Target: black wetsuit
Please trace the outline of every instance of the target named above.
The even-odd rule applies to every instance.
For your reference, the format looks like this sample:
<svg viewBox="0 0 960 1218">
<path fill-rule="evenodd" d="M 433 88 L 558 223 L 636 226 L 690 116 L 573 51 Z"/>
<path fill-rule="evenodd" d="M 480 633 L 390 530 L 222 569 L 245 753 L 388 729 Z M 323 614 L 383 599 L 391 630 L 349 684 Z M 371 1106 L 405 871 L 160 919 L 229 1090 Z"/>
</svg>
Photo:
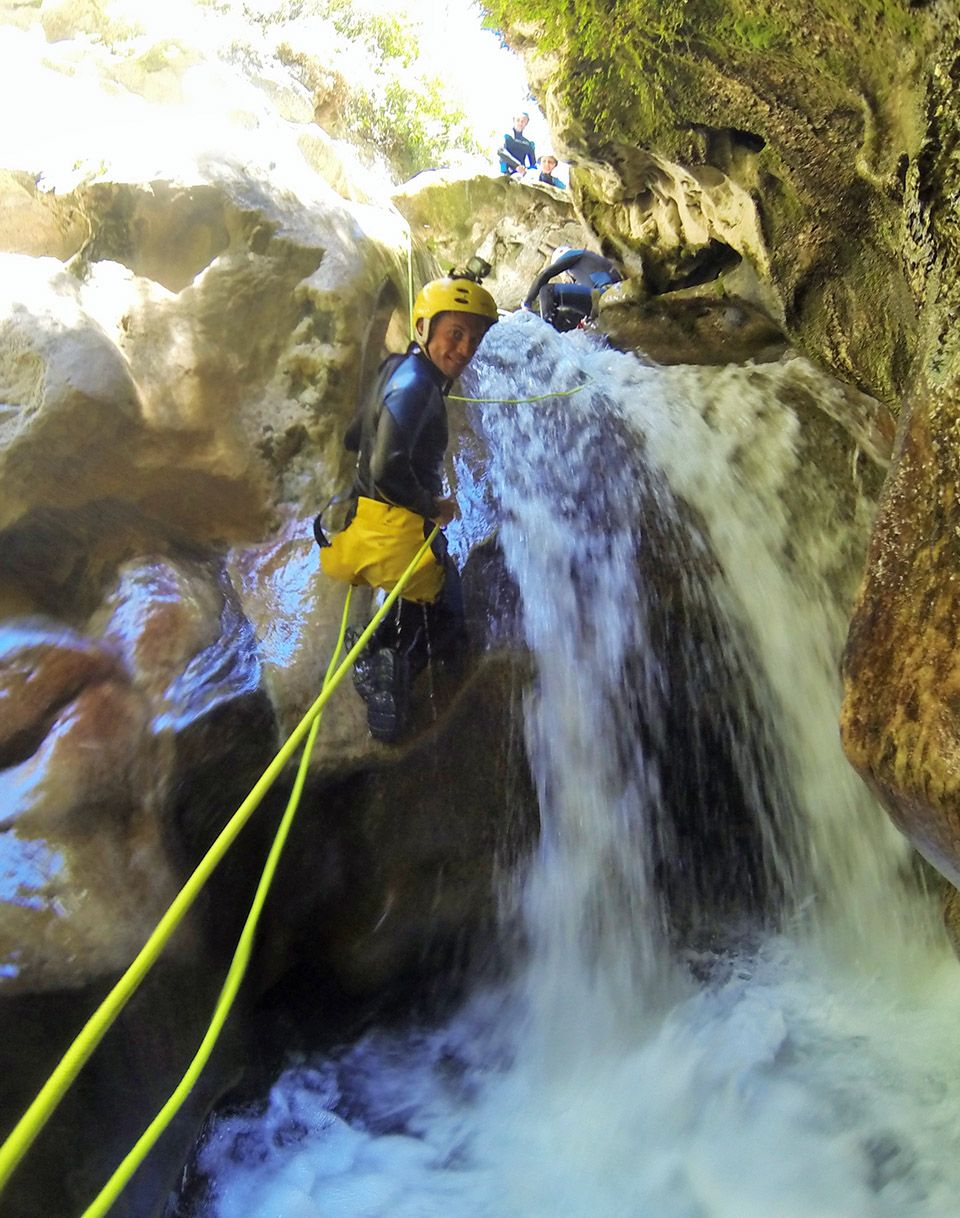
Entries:
<svg viewBox="0 0 960 1218">
<path fill-rule="evenodd" d="M 564 189 L 566 188 L 565 183 L 546 171 L 541 171 L 539 177 L 539 181 L 557 188 Z"/>
<path fill-rule="evenodd" d="M 601 255 L 582 249 L 572 249 L 541 271 L 530 287 L 523 305 L 529 309 L 539 293 L 540 316 L 559 330 L 569 330 L 590 317 L 593 311 L 593 292 L 602 292 L 622 279 L 621 273 L 611 261 Z M 563 273 L 568 273 L 575 279 L 573 284 L 552 285 L 549 281 Z"/>
<path fill-rule="evenodd" d="M 512 132 L 504 135 L 502 147 L 524 168 L 528 165 L 533 169 L 536 165 L 535 144 L 514 128 Z M 502 159 L 500 165 L 502 174 L 512 172 L 512 166 Z"/>
<path fill-rule="evenodd" d="M 391 355 L 381 364 L 377 380 L 345 437 L 346 449 L 359 453 L 353 494 L 404 508 L 425 518 L 424 537 L 433 529 L 434 499 L 443 495 L 443 464 L 449 436 L 445 396 L 451 384 L 414 342 L 404 355 Z M 439 532 L 433 544 L 433 551 L 446 573 L 438 600 L 426 606 L 400 599 L 396 613 L 388 616 L 375 633 L 370 648 L 392 646 L 408 656 L 413 675 L 423 668 L 430 657 L 449 658 L 461 650 L 466 640 L 461 584 L 457 568 L 448 554 L 444 535 Z"/>
<path fill-rule="evenodd" d="M 434 513 L 434 499 L 443 494 L 443 463 L 448 440 L 447 412 L 444 395 L 450 383 L 415 343 L 411 345 L 406 354 L 388 356 L 379 369 L 378 378 L 359 415 L 345 437 L 346 449 L 359 453 L 354 491 L 360 495 L 403 508 L 429 519 Z"/>
</svg>

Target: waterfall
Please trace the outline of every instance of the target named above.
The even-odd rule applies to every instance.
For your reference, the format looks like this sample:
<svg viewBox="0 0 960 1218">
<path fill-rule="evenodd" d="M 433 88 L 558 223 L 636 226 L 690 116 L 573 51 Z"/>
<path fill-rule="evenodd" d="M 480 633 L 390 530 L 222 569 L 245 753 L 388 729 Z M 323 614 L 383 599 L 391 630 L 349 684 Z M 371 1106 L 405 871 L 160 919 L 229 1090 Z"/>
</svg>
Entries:
<svg viewBox="0 0 960 1218">
<path fill-rule="evenodd" d="M 951 1146 L 960 1106 L 960 1059 L 954 1030 L 960 979 L 909 868 L 910 854 L 842 757 L 837 733 L 839 648 L 872 509 L 851 468 L 841 512 L 814 474 L 801 402 L 837 413 L 836 388 L 800 359 L 756 368 L 660 369 L 611 350 L 588 332 L 559 336 L 532 316 L 518 316 L 492 330 L 470 375 L 470 397 L 515 398 L 576 389 L 571 395 L 517 405 L 471 407 L 490 454 L 485 504 L 468 500 L 497 519 L 502 553 L 521 595 L 523 632 L 537 671 L 523 708 L 528 752 L 542 810 L 538 851 L 504 894 L 504 919 L 521 930 L 522 947 L 508 981 L 480 989 L 444 1027 L 372 1033 L 338 1052 L 294 1061 L 272 1089 L 266 1108 L 219 1117 L 199 1156 L 212 1184 L 198 1214 L 218 1218 L 752 1218 L 943 1218 L 955 1212 L 960 1170 Z"/>
</svg>

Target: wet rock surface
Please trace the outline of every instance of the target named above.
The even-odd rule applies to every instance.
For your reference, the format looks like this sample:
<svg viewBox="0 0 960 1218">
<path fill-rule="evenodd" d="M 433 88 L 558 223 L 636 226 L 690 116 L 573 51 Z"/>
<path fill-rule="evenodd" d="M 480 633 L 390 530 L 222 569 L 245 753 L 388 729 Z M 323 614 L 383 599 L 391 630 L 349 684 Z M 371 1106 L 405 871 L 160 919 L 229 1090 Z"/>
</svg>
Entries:
<svg viewBox="0 0 960 1218">
<path fill-rule="evenodd" d="M 957 466 L 952 421 L 958 406 L 956 391 L 933 391 L 913 408 L 883 495 L 844 659 L 845 694 L 842 723 L 844 745 L 851 760 L 880 797 L 897 825 L 952 884 L 960 883 L 960 773 L 957 768 L 958 726 L 956 713 L 958 609 L 955 572 L 958 555 Z"/>
<path fill-rule="evenodd" d="M 663 294 L 632 302 L 626 293 L 612 288 L 602 298 L 598 325 L 617 349 L 635 351 L 657 364 L 723 364 L 776 359 L 786 351 L 786 342 L 780 329 L 763 313 L 742 298 L 693 288 Z"/>
</svg>

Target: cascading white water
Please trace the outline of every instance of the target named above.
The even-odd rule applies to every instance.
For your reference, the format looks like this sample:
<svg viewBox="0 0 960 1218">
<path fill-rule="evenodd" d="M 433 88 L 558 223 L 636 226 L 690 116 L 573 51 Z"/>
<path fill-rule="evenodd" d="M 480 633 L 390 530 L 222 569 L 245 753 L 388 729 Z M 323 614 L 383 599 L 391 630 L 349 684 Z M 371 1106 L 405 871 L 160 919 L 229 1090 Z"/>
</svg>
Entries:
<svg viewBox="0 0 960 1218">
<path fill-rule="evenodd" d="M 497 326 L 486 339 L 471 388 L 473 396 L 518 397 L 585 384 L 571 397 L 477 412 L 491 452 L 490 481 L 504 555 L 521 593 L 525 634 L 538 668 L 525 708 L 528 747 L 544 824 L 538 853 L 518 882 L 527 949 L 508 985 L 477 993 L 457 1018 L 439 1029 L 374 1034 L 335 1055 L 293 1063 L 272 1090 L 267 1111 L 219 1119 L 199 1157 L 212 1182 L 207 1218 L 854 1218 L 945 1218 L 956 1213 L 960 1168 L 951 1144 L 960 1114 L 960 1057 L 955 1030 L 960 991 L 957 965 L 927 925 L 925 904 L 900 878 L 908 853 L 843 760 L 837 736 L 838 661 L 848 589 L 834 589 L 844 547 L 864 544 L 867 506 L 842 526 L 803 530 L 782 506 L 800 459 L 797 416 L 786 401 L 801 384 L 823 399 L 836 391 L 801 360 L 747 369 L 652 369 L 582 333 L 562 336 L 527 315 Z M 751 882 L 751 934 L 734 918 L 736 889 Z M 727 923 L 724 943 L 703 941 L 714 898 Z M 712 853 L 695 859 L 690 826 L 703 828 Z M 741 866 L 740 849 L 757 853 L 757 867 Z"/>
</svg>

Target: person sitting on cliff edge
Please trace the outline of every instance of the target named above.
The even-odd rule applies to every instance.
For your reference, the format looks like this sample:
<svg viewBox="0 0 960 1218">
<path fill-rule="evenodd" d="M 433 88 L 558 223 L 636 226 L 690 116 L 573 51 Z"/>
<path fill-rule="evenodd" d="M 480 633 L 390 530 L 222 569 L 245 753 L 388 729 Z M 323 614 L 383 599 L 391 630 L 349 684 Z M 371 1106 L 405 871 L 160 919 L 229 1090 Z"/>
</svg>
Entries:
<svg viewBox="0 0 960 1218">
<path fill-rule="evenodd" d="M 390 354 L 381 364 L 376 381 L 344 438 L 345 447 L 358 456 L 347 527 L 328 542 L 321 527 L 322 512 L 314 525 L 322 569 L 330 578 L 391 591 L 435 525 L 447 526 L 456 514 L 456 500 L 443 494 L 443 463 L 448 441 L 446 394 L 474 356 L 486 332 L 499 319 L 496 302 L 479 281 L 490 267 L 473 259 L 466 270 L 426 283 L 415 300 L 412 317 L 415 337 L 404 354 Z M 453 660 L 466 646 L 466 630 L 459 574 L 440 531 L 407 585 L 393 612 L 382 621 L 354 665 L 354 685 L 366 704 L 369 730 L 376 740 L 395 743 L 408 721 L 410 684 L 430 659 Z M 362 631 L 348 630 L 347 645 L 352 647 Z M 483 270 L 469 274 L 475 260 Z"/>
<path fill-rule="evenodd" d="M 596 316 L 597 303 L 601 294 L 624 277 L 611 259 L 588 250 L 561 246 L 555 249 L 548 264 L 532 282 L 521 307 L 532 311 L 533 301 L 539 296 L 539 315 L 561 333 L 576 328 Z M 573 281 L 554 285 L 550 281 L 561 275 L 568 275 Z"/>
<path fill-rule="evenodd" d="M 554 175 L 554 171 L 558 165 L 558 159 L 551 154 L 545 154 L 540 160 L 541 171 L 538 180 L 546 184 L 561 189 L 566 189 L 566 184 Z"/>
<path fill-rule="evenodd" d="M 524 174 L 528 164 L 531 169 L 536 168 L 537 162 L 534 143 L 522 134 L 529 123 L 529 114 L 522 112 L 514 117 L 512 131 L 504 135 L 503 142 L 498 151 L 500 158 L 500 170 L 502 174 Z"/>
</svg>

